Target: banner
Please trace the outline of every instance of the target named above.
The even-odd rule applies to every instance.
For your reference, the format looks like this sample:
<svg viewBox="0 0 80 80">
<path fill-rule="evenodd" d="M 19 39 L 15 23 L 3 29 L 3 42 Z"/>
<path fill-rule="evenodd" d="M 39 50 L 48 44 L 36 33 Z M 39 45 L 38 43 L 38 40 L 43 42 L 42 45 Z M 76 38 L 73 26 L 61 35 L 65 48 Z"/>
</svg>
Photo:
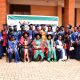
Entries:
<svg viewBox="0 0 80 80">
<path fill-rule="evenodd" d="M 32 24 L 46 24 L 47 25 L 48 24 L 54 26 L 58 26 L 58 22 L 59 18 L 55 16 L 44 16 L 30 15 L 7 15 L 7 24 L 10 25 L 17 25 L 19 30 L 20 28 L 20 22 L 23 22 L 21 23 L 25 22 L 27 25 Z"/>
</svg>

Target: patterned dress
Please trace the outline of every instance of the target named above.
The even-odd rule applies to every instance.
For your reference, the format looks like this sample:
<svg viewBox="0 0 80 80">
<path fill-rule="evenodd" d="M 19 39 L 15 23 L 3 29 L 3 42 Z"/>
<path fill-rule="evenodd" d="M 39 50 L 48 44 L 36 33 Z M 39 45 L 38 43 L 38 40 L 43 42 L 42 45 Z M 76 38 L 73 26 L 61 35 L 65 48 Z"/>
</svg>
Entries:
<svg viewBox="0 0 80 80">
<path fill-rule="evenodd" d="M 19 42 L 22 46 L 21 50 L 22 50 L 21 54 L 23 51 L 23 53 L 21 57 L 23 56 L 24 61 L 26 61 L 26 58 L 27 58 L 29 62 L 29 55 L 28 51 L 29 47 L 28 49 L 28 44 L 30 40 L 29 38 L 25 39 L 26 38 L 22 38 L 24 37 L 22 36 Z M 27 56 L 27 57 L 26 57 L 26 56 Z"/>
<path fill-rule="evenodd" d="M 46 32 L 42 30 L 41 29 L 42 39 L 44 41 L 46 41 Z"/>
<path fill-rule="evenodd" d="M 50 61 L 51 60 L 51 56 L 55 57 L 54 58 L 54 61 L 57 61 L 56 51 L 54 46 L 53 45 L 53 40 L 52 39 L 50 40 L 47 39 L 46 41 L 48 48 L 48 56 L 47 60 Z"/>
<path fill-rule="evenodd" d="M 45 48 L 44 43 L 42 40 L 42 39 L 37 40 L 36 38 L 32 43 L 34 47 L 34 59 L 37 59 L 38 57 L 38 55 L 40 55 L 43 61 L 44 57 L 44 53 L 45 49 L 44 46 Z"/>
<path fill-rule="evenodd" d="M 63 48 L 63 44 L 62 41 L 58 40 L 56 42 L 57 48 L 60 54 L 60 60 L 67 60 L 67 53 L 64 47 Z"/>
</svg>

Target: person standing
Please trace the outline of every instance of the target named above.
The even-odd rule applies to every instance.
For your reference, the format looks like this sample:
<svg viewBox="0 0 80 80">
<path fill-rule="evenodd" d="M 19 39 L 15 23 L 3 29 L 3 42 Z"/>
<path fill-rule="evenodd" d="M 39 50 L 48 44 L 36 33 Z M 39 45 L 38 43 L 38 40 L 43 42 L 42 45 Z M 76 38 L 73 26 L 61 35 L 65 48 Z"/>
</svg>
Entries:
<svg viewBox="0 0 80 80">
<path fill-rule="evenodd" d="M 18 41 L 19 39 L 19 31 L 17 29 L 17 25 L 14 25 L 13 27 L 14 31 L 13 29 L 13 34 Z"/>
<path fill-rule="evenodd" d="M 41 25 L 41 31 L 42 39 L 45 43 L 46 39 L 46 34 L 45 29 L 46 29 L 44 24 Z"/>
<path fill-rule="evenodd" d="M 64 36 L 65 34 L 64 38 L 64 42 L 66 45 L 67 58 L 67 59 L 71 58 L 71 54 L 72 52 L 70 50 L 71 43 L 70 39 L 70 35 L 71 35 L 69 30 L 67 28 L 64 32 Z"/>
<path fill-rule="evenodd" d="M 78 36 L 78 38 L 76 40 L 76 49 L 75 47 L 76 53 L 76 59 L 80 61 L 80 36 Z"/>
<path fill-rule="evenodd" d="M 52 26 L 48 26 L 48 31 L 47 29 L 46 35 L 47 35 L 51 34 L 53 39 L 54 36 L 54 33 L 52 29 Z"/>
<path fill-rule="evenodd" d="M 30 39 L 34 40 L 35 34 L 34 30 L 33 29 L 33 24 L 30 24 L 29 26 L 29 30 L 28 31 Z"/>
<path fill-rule="evenodd" d="M 3 56 L 5 52 L 7 54 L 6 48 L 7 46 L 7 24 L 3 24 L 3 29 L 1 33 L 2 33 L 3 40 L 2 44 L 3 50 Z"/>
<path fill-rule="evenodd" d="M 24 33 L 25 31 L 26 33 L 25 26 L 26 25 L 22 24 L 20 26 L 21 30 L 18 31 L 19 35 L 18 39 L 19 37 L 19 41 L 20 40 Z"/>
<path fill-rule="evenodd" d="M 40 26 L 38 25 L 35 26 L 34 34 L 36 35 L 37 33 L 41 33 L 40 30 Z"/>
<path fill-rule="evenodd" d="M 76 28 L 72 34 L 70 34 L 70 53 L 69 51 L 70 57 L 71 59 L 75 59 L 76 57 L 76 53 L 75 55 L 76 51 L 76 45 L 77 47 L 76 42 L 76 40 L 78 36 L 78 27 L 77 30 Z M 72 49 L 71 50 L 71 48 L 72 48 Z"/>
<path fill-rule="evenodd" d="M 3 38 L 1 32 L 0 33 L 0 59 L 2 59 L 3 53 L 3 49 L 2 44 Z"/>
<path fill-rule="evenodd" d="M 76 53 L 76 59 L 80 61 L 80 25 L 78 28 L 78 35 L 76 41 L 76 45 L 75 49 Z"/>
</svg>

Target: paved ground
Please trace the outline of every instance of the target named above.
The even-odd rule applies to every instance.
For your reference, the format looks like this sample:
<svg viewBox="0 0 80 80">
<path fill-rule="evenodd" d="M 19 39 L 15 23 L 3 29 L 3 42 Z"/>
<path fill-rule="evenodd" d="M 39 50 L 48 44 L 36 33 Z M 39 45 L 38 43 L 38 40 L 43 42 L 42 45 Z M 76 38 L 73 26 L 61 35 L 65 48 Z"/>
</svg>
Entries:
<svg viewBox="0 0 80 80">
<path fill-rule="evenodd" d="M 6 59 L 2 59 L 1 61 L 0 59 L 0 80 L 80 80 L 80 62 L 75 60 L 69 60 L 66 62 L 50 62 L 50 63 L 46 61 L 42 62 L 35 62 L 27 63 L 29 62 L 22 63 L 24 62 L 14 63 L 15 62 L 10 63 L 6 62 Z"/>
</svg>

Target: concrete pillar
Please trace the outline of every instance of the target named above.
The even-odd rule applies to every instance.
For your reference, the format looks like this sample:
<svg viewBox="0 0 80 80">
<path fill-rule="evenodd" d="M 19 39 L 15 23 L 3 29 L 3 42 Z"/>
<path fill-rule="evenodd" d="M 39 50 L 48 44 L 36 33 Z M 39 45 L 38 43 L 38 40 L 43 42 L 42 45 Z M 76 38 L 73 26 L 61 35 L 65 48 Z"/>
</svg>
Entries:
<svg viewBox="0 0 80 80">
<path fill-rule="evenodd" d="M 59 18 L 59 26 L 62 26 L 62 7 L 61 6 L 57 6 L 57 15 Z"/>
<path fill-rule="evenodd" d="M 64 25 L 66 30 L 67 25 L 70 24 L 72 25 L 72 29 L 74 30 L 75 18 L 75 0 L 64 0 Z"/>
<path fill-rule="evenodd" d="M 80 8 L 77 8 L 76 11 L 76 25 L 79 26 L 80 24 Z"/>
<path fill-rule="evenodd" d="M 0 29 L 1 31 L 2 27 L 1 25 L 5 23 L 6 23 L 6 19 L 7 11 L 7 0 L 0 0 Z"/>
</svg>

